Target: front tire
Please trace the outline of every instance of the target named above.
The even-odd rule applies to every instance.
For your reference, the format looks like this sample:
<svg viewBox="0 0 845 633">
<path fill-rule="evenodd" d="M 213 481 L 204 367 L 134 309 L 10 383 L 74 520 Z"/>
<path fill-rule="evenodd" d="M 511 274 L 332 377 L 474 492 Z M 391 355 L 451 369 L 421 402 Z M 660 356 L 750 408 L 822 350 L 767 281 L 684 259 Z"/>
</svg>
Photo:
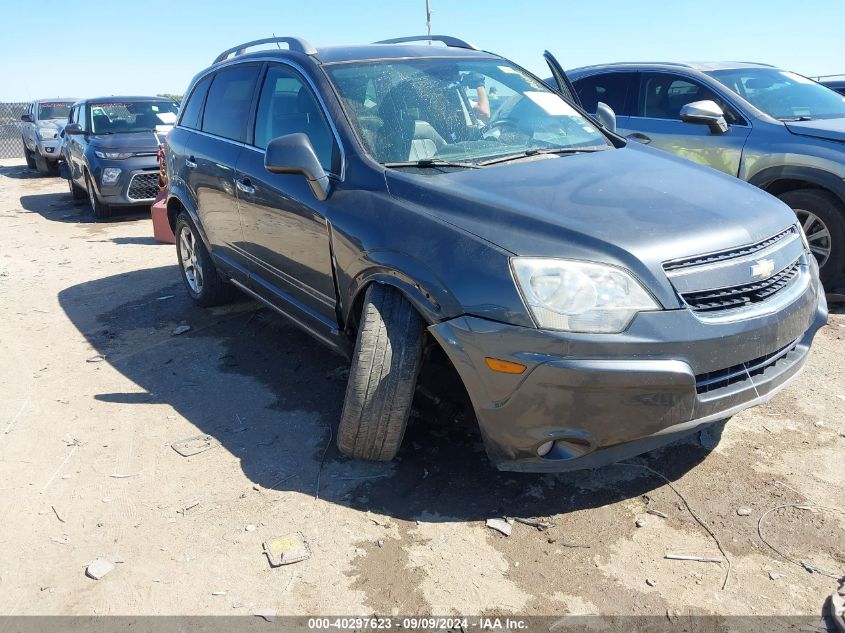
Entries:
<svg viewBox="0 0 845 633">
<path fill-rule="evenodd" d="M 84 189 L 80 188 L 72 178 L 68 178 L 68 182 L 69 190 L 71 195 L 74 200 L 82 200 L 88 197 L 87 193 Z"/>
<path fill-rule="evenodd" d="M 374 284 L 367 289 L 339 427 L 337 445 L 341 452 L 353 458 L 389 462 L 399 450 L 406 428 L 421 362 L 424 322 L 414 307 L 395 289 L 379 284 Z"/>
<path fill-rule="evenodd" d="M 35 167 L 37 171 L 40 175 L 50 175 L 51 172 L 49 163 L 46 158 L 42 156 L 36 152 L 33 156 Z"/>
<path fill-rule="evenodd" d="M 233 293 L 233 287 L 222 278 L 213 262 L 203 242 L 186 213 L 182 212 L 177 217 L 175 230 L 177 253 L 182 278 L 186 289 L 194 302 L 203 307 L 208 307 L 221 304 L 231 300 Z"/>
<path fill-rule="evenodd" d="M 32 153 L 29 149 L 24 141 L 22 141 L 24 150 L 24 155 L 27 166 L 30 169 L 36 169 L 36 163 Z"/>
<path fill-rule="evenodd" d="M 96 219 L 103 219 L 108 218 L 111 214 L 111 208 L 100 201 L 95 190 L 90 174 L 85 173 L 86 191 L 89 202 L 89 205 L 93 214 Z"/>
<path fill-rule="evenodd" d="M 806 234 L 811 250 L 819 265 L 820 278 L 823 284 L 828 286 L 836 281 L 845 269 L 845 206 L 829 192 L 815 189 L 801 189 L 784 193 L 778 197 L 793 209 Z"/>
</svg>

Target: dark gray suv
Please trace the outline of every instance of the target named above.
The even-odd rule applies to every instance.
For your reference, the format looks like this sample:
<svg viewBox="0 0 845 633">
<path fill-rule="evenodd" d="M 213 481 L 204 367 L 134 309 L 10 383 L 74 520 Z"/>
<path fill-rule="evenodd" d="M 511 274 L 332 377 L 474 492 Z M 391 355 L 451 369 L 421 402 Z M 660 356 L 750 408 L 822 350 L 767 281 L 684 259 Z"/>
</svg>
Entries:
<svg viewBox="0 0 845 633">
<path fill-rule="evenodd" d="M 159 175 L 158 152 L 161 138 L 170 130 L 178 112 L 178 105 L 173 101 L 159 97 L 113 96 L 79 101 L 73 105 L 63 132 L 64 140 L 62 152 L 67 169 L 63 175 L 68 179 L 70 192 L 75 199 L 87 199 L 95 218 L 102 219 L 110 216 L 114 207 L 137 206 L 150 206 L 159 191 Z"/>
<path fill-rule="evenodd" d="M 187 292 L 202 306 L 226 301 L 233 285 L 281 313 L 352 362 L 338 434 L 339 449 L 354 457 L 389 461 L 400 448 L 422 359 L 441 357 L 456 369 L 473 404 L 489 457 L 500 470 L 557 471 L 595 466 L 654 448 L 768 399 L 798 375 L 815 333 L 826 321 L 826 306 L 813 256 L 790 208 L 756 187 L 619 137 L 600 127 L 571 102 L 516 64 L 451 37 L 436 37 L 447 46 L 417 46 L 408 37 L 367 46 L 315 48 L 299 38 L 274 38 L 233 47 L 193 79 L 166 150 L 169 219 L 177 237 L 177 255 Z M 287 45 L 287 49 L 243 53 L 256 44 Z"/>
</svg>

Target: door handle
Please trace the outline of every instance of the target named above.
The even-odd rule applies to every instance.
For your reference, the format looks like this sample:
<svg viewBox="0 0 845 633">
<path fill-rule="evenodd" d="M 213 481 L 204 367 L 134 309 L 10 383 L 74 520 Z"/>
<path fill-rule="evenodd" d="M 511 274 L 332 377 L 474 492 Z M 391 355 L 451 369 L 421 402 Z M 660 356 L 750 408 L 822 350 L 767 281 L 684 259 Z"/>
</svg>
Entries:
<svg viewBox="0 0 845 633">
<path fill-rule="evenodd" d="M 238 190 L 247 194 L 253 194 L 255 191 L 255 187 L 251 183 L 251 182 L 248 178 L 236 180 L 236 186 Z"/>
<path fill-rule="evenodd" d="M 652 139 L 648 136 L 638 132 L 636 132 L 626 136 L 626 138 L 636 141 L 643 144 L 647 144 L 651 143 Z"/>
<path fill-rule="evenodd" d="M 191 157 L 185 159 L 185 163 L 186 167 L 191 168 L 193 168 L 192 169 L 197 167 L 197 162 L 196 164 L 195 159 L 192 155 Z"/>
</svg>

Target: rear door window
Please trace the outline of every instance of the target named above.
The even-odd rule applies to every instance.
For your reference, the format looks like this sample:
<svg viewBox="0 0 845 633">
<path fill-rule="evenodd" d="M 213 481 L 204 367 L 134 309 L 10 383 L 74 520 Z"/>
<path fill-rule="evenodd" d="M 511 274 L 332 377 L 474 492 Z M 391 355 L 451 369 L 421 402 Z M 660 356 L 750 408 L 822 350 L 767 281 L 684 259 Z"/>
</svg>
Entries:
<svg viewBox="0 0 845 633">
<path fill-rule="evenodd" d="M 586 111 L 591 112 L 596 112 L 598 103 L 603 102 L 612 108 L 615 114 L 625 116 L 629 114 L 627 106 L 628 98 L 636 73 L 615 72 L 595 75 L 574 81 L 576 91 Z"/>
<path fill-rule="evenodd" d="M 259 70 L 259 64 L 240 64 L 217 72 L 209 89 L 202 121 L 202 131 L 237 141 L 243 141 L 246 124 L 249 115 L 254 90 Z"/>
<path fill-rule="evenodd" d="M 210 86 L 212 77 L 208 76 L 198 82 L 184 106 L 180 121 L 180 125 L 192 129 L 201 129 L 203 105 Z"/>
</svg>

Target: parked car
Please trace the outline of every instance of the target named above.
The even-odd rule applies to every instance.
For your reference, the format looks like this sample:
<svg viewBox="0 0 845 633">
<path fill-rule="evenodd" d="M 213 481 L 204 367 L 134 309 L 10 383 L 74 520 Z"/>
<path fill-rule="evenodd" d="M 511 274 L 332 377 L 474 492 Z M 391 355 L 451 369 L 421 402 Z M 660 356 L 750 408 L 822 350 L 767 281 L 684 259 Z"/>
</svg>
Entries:
<svg viewBox="0 0 845 633">
<path fill-rule="evenodd" d="M 624 63 L 592 66 L 567 71 L 586 109 L 591 112 L 600 101 L 614 109 L 619 133 L 631 139 L 663 149 L 745 180 L 780 198 L 795 211 L 805 231 L 825 284 L 832 285 L 845 270 L 845 129 L 845 98 L 801 75 L 762 64 L 726 63 Z"/>
<path fill-rule="evenodd" d="M 61 140 L 60 135 L 72 105 L 77 100 L 70 98 L 57 98 L 55 99 L 41 99 L 33 101 L 29 104 L 26 111 L 21 117 L 21 134 L 24 153 L 27 165 L 31 169 L 37 169 L 40 174 L 55 173 L 61 156 Z"/>
<path fill-rule="evenodd" d="M 842 95 L 845 96 L 845 75 L 834 75 L 830 76 L 816 78 L 820 83 Z"/>
<path fill-rule="evenodd" d="M 488 454 L 498 469 L 524 471 L 557 471 L 592 467 L 655 448 L 764 401 L 788 384 L 804 364 L 814 334 L 827 320 L 815 262 L 793 213 L 784 203 L 745 183 L 605 131 L 535 76 L 507 60 L 451 37 L 436 37 L 448 46 L 411 45 L 422 37 L 401 38 L 371 45 L 317 48 L 297 37 L 278 37 L 239 45 L 225 52 L 193 79 L 167 146 L 168 209 L 184 286 L 197 305 L 209 306 L 227 300 L 232 285 L 281 313 L 352 361 L 337 439 L 341 452 L 361 459 L 390 460 L 400 447 L 423 357 L 454 365 L 473 404 Z M 252 46 L 269 44 L 288 48 L 245 53 Z M 493 87 L 500 105 L 489 107 Z"/>
<path fill-rule="evenodd" d="M 71 193 L 77 199 L 87 198 L 95 218 L 107 218 L 115 206 L 151 205 L 159 190 L 159 167 L 157 159 L 160 135 L 169 130 L 176 118 L 178 107 L 173 101 L 158 97 L 113 96 L 79 101 L 72 106 L 64 131 L 65 141 L 62 152 L 68 169 L 66 175 Z"/>
</svg>

